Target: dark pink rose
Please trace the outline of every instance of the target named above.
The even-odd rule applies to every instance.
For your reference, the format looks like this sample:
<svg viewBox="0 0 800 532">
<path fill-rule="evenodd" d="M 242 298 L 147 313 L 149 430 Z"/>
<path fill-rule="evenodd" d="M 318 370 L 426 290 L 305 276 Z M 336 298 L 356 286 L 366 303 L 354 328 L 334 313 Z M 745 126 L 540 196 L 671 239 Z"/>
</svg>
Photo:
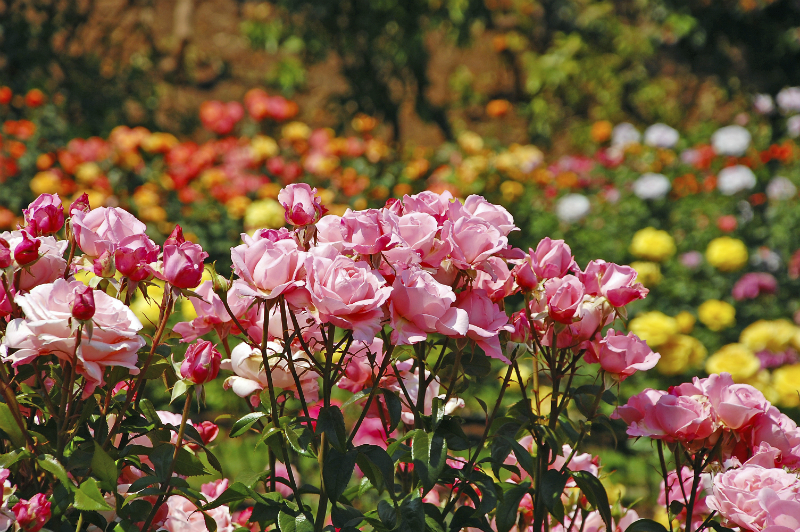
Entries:
<svg viewBox="0 0 800 532">
<path fill-rule="evenodd" d="M 104 251 L 100 256 L 92 261 L 92 272 L 99 277 L 108 278 L 113 277 L 116 273 L 114 254 L 108 251 Z"/>
<path fill-rule="evenodd" d="M 85 213 L 90 212 L 91 208 L 90 209 L 88 194 L 84 192 L 80 197 L 73 201 L 69 208 L 69 214 L 71 217 L 74 213 L 74 211 Z"/>
<path fill-rule="evenodd" d="M 35 261 L 39 258 L 39 249 L 41 245 L 41 241 L 37 238 L 31 238 L 27 232 L 23 231 L 22 234 L 22 241 L 14 248 L 14 259 L 21 268 Z"/>
<path fill-rule="evenodd" d="M 536 250 L 531 255 L 531 264 L 534 272 L 539 280 L 563 277 L 571 269 L 577 269 L 569 246 L 562 240 L 552 240 L 546 236 L 537 246 Z"/>
<path fill-rule="evenodd" d="M 80 321 L 86 321 L 91 319 L 94 315 L 96 310 L 93 292 L 93 289 L 88 286 L 82 285 L 73 289 L 72 310 L 72 317 Z"/>
<path fill-rule="evenodd" d="M 17 504 L 13 506 L 12 511 L 17 523 L 23 532 L 37 532 L 43 528 L 51 516 L 51 504 L 45 495 L 40 493 L 35 495 L 29 500 L 21 499 Z"/>
<path fill-rule="evenodd" d="M 568 276 L 551 278 L 546 281 L 544 286 L 549 316 L 555 321 L 563 323 L 571 323 L 573 318 L 576 314 L 584 298 L 584 287 L 578 278 L 572 275 L 566 275 Z"/>
<path fill-rule="evenodd" d="M 740 301 L 747 299 L 755 299 L 761 294 L 773 294 L 777 292 L 778 284 L 774 276 L 768 273 L 762 272 L 751 272 L 744 275 L 737 281 L 732 290 L 732 295 L 735 300 Z"/>
<path fill-rule="evenodd" d="M 645 371 L 653 368 L 660 358 L 659 354 L 654 352 L 646 343 L 633 333 L 624 334 L 615 332 L 614 329 L 609 329 L 604 339 L 600 341 L 596 349 L 590 349 L 585 356 L 587 363 L 599 363 L 602 369 L 608 373 L 614 375 L 620 382 L 638 371 Z"/>
<path fill-rule="evenodd" d="M 61 200 L 57 194 L 42 194 L 23 211 L 24 218 L 26 223 L 26 230 L 35 236 L 40 236 L 55 233 L 63 227 L 64 223 L 64 213 Z"/>
<path fill-rule="evenodd" d="M 305 226 L 313 224 L 321 218 L 328 210 L 321 203 L 320 197 L 316 196 L 317 190 L 304 183 L 290 184 L 279 192 L 278 196 L 278 200 L 285 209 L 285 218 L 287 222 L 295 226 Z"/>
<path fill-rule="evenodd" d="M 180 368 L 181 377 L 195 384 L 204 384 L 216 378 L 219 371 L 222 358 L 215 345 L 208 341 L 200 340 L 195 343 L 190 345 L 187 350 L 183 361 Z"/>
<path fill-rule="evenodd" d="M 155 275 L 175 287 L 186 289 L 197 287 L 201 283 L 203 272 L 203 263 L 208 254 L 202 250 L 202 246 L 185 241 L 178 245 L 165 243 L 162 262 L 162 270 L 151 270 Z"/>
<path fill-rule="evenodd" d="M 135 282 L 146 280 L 151 274 L 150 270 L 147 267 L 148 264 L 157 261 L 160 248 L 150 239 L 145 234 L 139 234 L 124 238 L 114 253 L 115 265 L 117 270 L 124 276 Z"/>
<path fill-rule="evenodd" d="M 0 269 L 4 269 L 9 267 L 12 263 L 13 259 L 10 248 L 10 245 L 8 241 L 0 237 Z"/>
</svg>

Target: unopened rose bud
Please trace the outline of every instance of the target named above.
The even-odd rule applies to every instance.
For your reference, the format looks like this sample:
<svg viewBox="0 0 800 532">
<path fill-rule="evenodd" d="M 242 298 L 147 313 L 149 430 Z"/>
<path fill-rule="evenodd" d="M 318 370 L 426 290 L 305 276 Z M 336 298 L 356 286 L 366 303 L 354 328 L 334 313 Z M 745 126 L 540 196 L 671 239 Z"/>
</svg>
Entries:
<svg viewBox="0 0 800 532">
<path fill-rule="evenodd" d="M 40 236 L 55 233 L 63 227 L 64 223 L 64 214 L 61 200 L 57 194 L 41 194 L 36 200 L 29 205 L 28 209 L 23 210 L 24 217 L 26 224 L 26 230 L 35 236 Z"/>
<path fill-rule="evenodd" d="M 175 287 L 185 289 L 197 287 L 201 283 L 203 272 L 203 261 L 208 255 L 199 245 L 184 241 L 180 244 L 165 244 L 163 255 L 163 279 Z"/>
<path fill-rule="evenodd" d="M 27 232 L 22 231 L 23 240 L 16 247 L 14 251 L 14 258 L 19 266 L 25 266 L 37 260 L 39 256 L 38 252 L 41 242 L 35 238 L 30 238 Z"/>
<path fill-rule="evenodd" d="M 116 271 L 114 254 L 108 251 L 104 251 L 98 258 L 93 261 L 93 273 L 99 277 L 108 278 L 114 277 Z"/>
<path fill-rule="evenodd" d="M 70 206 L 69 211 L 70 216 L 74 214 L 74 212 L 89 212 L 91 209 L 89 202 L 89 198 L 87 193 L 83 193 L 80 197 L 75 200 Z"/>
<path fill-rule="evenodd" d="M 296 226 L 304 226 L 316 223 L 328 210 L 322 205 L 319 197 L 315 195 L 317 190 L 304 183 L 296 183 L 288 186 L 281 191 L 278 196 L 278 200 L 285 209 L 285 220 L 289 223 Z"/>
<path fill-rule="evenodd" d="M 45 495 L 40 493 L 35 495 L 29 500 L 20 500 L 12 509 L 17 524 L 23 532 L 39 532 L 51 517 L 51 504 L 47 499 Z"/>
<path fill-rule="evenodd" d="M 201 340 L 189 346 L 186 353 L 185 358 L 180 368 L 181 377 L 195 384 L 203 384 L 215 379 L 219 371 L 222 357 L 215 345 L 208 341 Z"/>
<path fill-rule="evenodd" d="M 172 232 L 165 241 L 164 246 L 171 245 L 179 245 L 185 242 L 185 239 L 183 235 L 182 229 L 180 225 L 176 225 Z"/>
<path fill-rule="evenodd" d="M 94 297 L 92 288 L 86 286 L 84 287 L 77 287 L 73 292 L 73 297 L 71 307 L 73 319 L 74 318 L 80 321 L 89 321 L 94 315 L 96 310 Z"/>
<path fill-rule="evenodd" d="M 9 267 L 13 261 L 10 248 L 10 244 L 4 239 L 0 238 L 0 269 L 3 269 Z"/>
</svg>

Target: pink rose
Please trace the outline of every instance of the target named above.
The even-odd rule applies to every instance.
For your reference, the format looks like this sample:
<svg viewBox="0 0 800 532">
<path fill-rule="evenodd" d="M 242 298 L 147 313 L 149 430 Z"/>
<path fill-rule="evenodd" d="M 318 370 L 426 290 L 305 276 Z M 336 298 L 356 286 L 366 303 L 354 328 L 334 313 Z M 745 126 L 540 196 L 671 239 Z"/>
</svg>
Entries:
<svg viewBox="0 0 800 532">
<path fill-rule="evenodd" d="M 180 373 L 182 378 L 189 381 L 194 384 L 204 384 L 216 378 L 219 371 L 222 358 L 220 353 L 212 343 L 204 340 L 200 340 L 189 346 L 186 352 L 184 360 L 180 367 Z"/>
<path fill-rule="evenodd" d="M 167 517 L 163 524 L 163 528 L 170 532 L 207 532 L 204 513 L 197 510 L 197 506 L 188 499 L 179 495 L 172 495 L 165 501 L 168 512 Z M 229 508 L 224 504 L 206 512 L 216 524 L 217 532 L 232 532 L 234 528 Z"/>
<path fill-rule="evenodd" d="M 504 236 L 515 230 L 520 230 L 514 224 L 513 216 L 503 207 L 491 203 L 481 196 L 477 195 L 469 195 L 462 205 L 459 201 L 450 202 L 448 206 L 449 207 L 448 218 L 454 222 L 458 219 L 464 216 L 471 216 L 483 219 L 493 226 Z"/>
<path fill-rule="evenodd" d="M 144 234 L 132 235 L 121 240 L 118 247 L 114 253 L 115 265 L 117 270 L 124 276 L 135 282 L 142 281 L 148 278 L 152 274 L 146 265 L 158 261 L 159 246 Z"/>
<path fill-rule="evenodd" d="M 30 500 L 21 499 L 18 503 L 13 506 L 12 511 L 18 524 L 23 532 L 37 532 L 43 528 L 51 516 L 51 504 L 43 493 L 35 494 Z"/>
<path fill-rule="evenodd" d="M 371 209 L 360 211 L 353 211 L 349 209 L 342 215 L 340 229 L 344 248 L 362 255 L 376 254 L 390 249 L 402 243 L 399 232 L 399 218 L 389 211 L 383 210 Z"/>
<path fill-rule="evenodd" d="M 573 318 L 576 314 L 584 298 L 584 287 L 578 278 L 572 275 L 568 275 L 560 278 L 557 277 L 548 279 L 544 284 L 549 316 L 555 321 L 563 323 L 571 323 Z"/>
<path fill-rule="evenodd" d="M 607 298 L 610 304 L 615 307 L 622 307 L 635 300 L 642 299 L 646 296 L 649 290 L 640 283 L 634 282 L 637 276 L 637 272 L 628 266 L 622 266 L 600 260 L 594 260 L 589 263 L 584 271 L 579 276 L 586 288 L 587 293 L 594 295 L 601 295 Z"/>
<path fill-rule="evenodd" d="M 678 501 L 687 506 L 692 495 L 692 487 L 694 483 L 694 471 L 688 467 L 684 466 L 681 471 L 680 480 L 676 470 L 670 471 L 667 478 L 667 491 L 663 482 L 661 483 L 659 496 L 657 500 L 659 505 L 666 506 L 667 500 L 671 501 Z M 695 505 L 693 509 L 693 521 L 702 515 L 706 515 L 710 512 L 706 503 L 706 496 L 702 495 L 704 488 L 703 478 L 710 480 L 709 475 L 705 473 L 701 476 L 701 481 L 697 486 L 695 498 Z M 678 519 L 685 523 L 687 513 L 685 507 L 678 516 Z M 699 526 L 703 519 L 697 524 Z"/>
<path fill-rule="evenodd" d="M 498 257 L 490 257 L 483 266 L 482 270 L 477 271 L 475 280 L 472 287 L 485 290 L 492 301 L 499 302 L 509 296 L 517 292 L 517 288 L 513 285 L 515 280 L 510 271 L 505 261 Z"/>
<path fill-rule="evenodd" d="M 238 330 L 224 306 L 221 299 L 213 292 L 213 285 L 212 281 L 205 281 L 195 291 L 201 298 L 194 297 L 188 298 L 197 313 L 197 318 L 189 322 L 181 322 L 172 327 L 174 331 L 182 336 L 181 342 L 191 342 L 213 330 L 222 338 L 226 338 L 230 334 L 238 334 Z M 253 298 L 242 294 L 243 283 L 237 280 L 233 284 L 226 297 L 230 308 L 244 328 L 253 327 L 261 331 L 263 319 L 259 318 Z"/>
<path fill-rule="evenodd" d="M 63 227 L 65 218 L 61 200 L 57 194 L 42 194 L 29 205 L 28 209 L 22 210 L 26 224 L 26 231 L 35 236 L 40 236 L 55 233 Z"/>
<path fill-rule="evenodd" d="M 425 262 L 426 266 L 437 268 L 449 252 L 449 243 L 444 242 L 437 237 L 440 228 L 433 216 L 425 213 L 410 213 L 399 217 L 397 227 L 398 233 L 403 242 L 393 249 L 386 251 L 385 255 L 390 262 L 400 262 L 404 263 L 415 262 Z M 408 261 L 403 257 L 410 252 L 413 256 L 413 261 Z"/>
<path fill-rule="evenodd" d="M 777 292 L 778 284 L 774 276 L 765 272 L 751 272 L 744 275 L 737 281 L 732 290 L 732 295 L 735 300 L 740 301 L 747 299 L 755 299 L 761 294 L 773 294 Z"/>
<path fill-rule="evenodd" d="M 654 408 L 656 418 L 668 441 L 676 440 L 685 443 L 703 440 L 713 434 L 717 428 L 713 420 L 711 406 L 709 402 L 703 398 L 696 398 L 692 396 L 678 396 L 667 394 L 660 398 Z"/>
<path fill-rule="evenodd" d="M 8 267 L 13 263 L 13 259 L 11 251 L 9 242 L 3 238 L 0 238 L 0 269 L 4 269 Z"/>
<path fill-rule="evenodd" d="M 439 283 L 427 272 L 416 268 L 403 271 L 395 280 L 392 286 L 390 306 L 392 333 L 392 342 L 399 345 L 407 345 L 426 340 L 429 333 L 438 333 L 450 336 L 464 336 L 469 328 L 469 320 L 466 311 L 453 306 L 457 298 L 451 287 Z"/>
<path fill-rule="evenodd" d="M 15 296 L 15 301 L 23 310 L 25 317 L 10 321 L 3 343 L 15 350 L 5 361 L 11 361 L 14 366 L 29 362 L 38 356 L 52 354 L 65 361 L 73 361 L 76 353 L 76 335 L 71 326 L 73 293 L 76 288 L 83 288 L 83 284 L 77 281 L 70 282 L 58 278 L 54 283 L 37 286 L 27 294 Z M 100 290 L 93 290 L 93 296 L 98 310 L 92 318 L 95 325 L 91 339 L 84 335 L 77 350 L 78 373 L 84 376 L 93 386 L 86 387 L 90 394 L 95 385 L 102 385 L 105 367 L 122 366 L 130 369 L 132 374 L 138 374 L 137 364 L 138 360 L 137 352 L 146 343 L 137 333 L 143 326 L 127 306 Z"/>
<path fill-rule="evenodd" d="M 120 208 L 111 208 L 101 207 L 88 212 L 72 211 L 71 226 L 79 248 L 90 257 L 96 258 L 106 251 L 113 253 L 123 240 L 128 236 L 145 234 L 146 228 L 145 224 L 126 211 Z"/>
<path fill-rule="evenodd" d="M 415 212 L 428 214 L 434 217 L 437 221 L 441 225 L 447 217 L 450 203 L 454 202 L 454 198 L 450 192 L 446 191 L 441 194 L 429 191 L 424 191 L 415 195 L 405 195 L 402 202 L 403 210 L 403 214 L 413 213 Z"/>
<path fill-rule="evenodd" d="M 774 504 L 774 499 L 785 501 L 800 501 L 800 478 L 780 468 L 766 468 L 755 465 L 746 465 L 737 469 L 732 469 L 714 476 L 712 494 L 707 499 L 707 505 L 712 510 L 716 510 L 722 517 L 746 530 L 759 531 L 767 527 L 768 513 L 760 501 L 762 496 Z"/>
<path fill-rule="evenodd" d="M 537 246 L 536 250 L 530 254 L 530 258 L 533 270 L 536 275 L 539 279 L 549 279 L 562 277 L 571 269 L 577 269 L 569 246 L 565 244 L 563 240 L 552 240 L 546 236 Z"/>
<path fill-rule="evenodd" d="M 322 249 L 320 255 L 311 255 L 306 259 L 307 285 L 314 308 L 310 309 L 322 323 L 331 323 L 337 326 L 354 331 L 353 339 L 370 343 L 380 329 L 384 313 L 383 306 L 389 299 L 392 289 L 386 285 L 384 278 L 373 270 L 366 262 L 356 262 L 351 258 L 329 252 L 326 257 L 321 254 L 326 252 Z"/>
<path fill-rule="evenodd" d="M 242 290 L 242 294 L 265 299 L 273 299 L 285 294 L 287 295 L 303 288 L 306 284 L 304 264 L 308 254 L 298 248 L 297 244 L 294 240 L 284 239 L 273 241 L 266 238 L 262 238 L 257 240 L 253 239 L 248 243 L 242 244 L 232 249 L 231 254 L 234 271 L 246 285 L 247 289 Z"/>
<path fill-rule="evenodd" d="M 752 448 L 757 448 L 761 443 L 766 443 L 780 451 L 780 464 L 792 467 L 800 466 L 800 430 L 792 419 L 780 412 L 774 406 L 770 406 L 765 414 L 758 414 L 753 418 L 751 427 L 746 434 L 749 443 Z"/>
<path fill-rule="evenodd" d="M 36 239 L 38 243 L 38 260 L 29 264 L 22 270 L 19 287 L 23 291 L 28 291 L 41 284 L 49 283 L 63 276 L 67 264 L 64 255 L 69 243 L 65 240 L 57 240 L 51 236 L 43 236 Z M 0 232 L 0 239 L 4 240 L 9 244 L 9 248 L 13 250 L 21 244 L 28 235 L 25 231 Z M 0 251 L 5 246 L 0 245 Z"/>
<path fill-rule="evenodd" d="M 287 222 L 295 226 L 304 226 L 313 224 L 321 218 L 328 210 L 321 204 L 320 198 L 316 196 L 317 190 L 304 183 L 290 184 L 278 193 L 278 200 L 285 209 L 285 218 Z"/>
<path fill-rule="evenodd" d="M 648 389 L 636 395 L 631 397 L 625 405 L 617 407 L 610 417 L 614 419 L 621 419 L 628 425 L 627 434 L 632 437 L 650 437 L 656 439 L 662 439 L 665 433 L 656 415 L 655 407 L 661 398 L 667 395 L 666 391 Z"/>
<path fill-rule="evenodd" d="M 68 212 L 69 216 L 73 216 L 75 211 L 79 212 L 86 213 L 90 212 L 91 208 L 89 204 L 89 199 L 88 194 L 84 192 L 83 194 L 74 201 L 72 203 L 69 208 Z"/>
<path fill-rule="evenodd" d="M 499 340 L 499 332 L 504 331 L 512 332 L 513 328 L 508 322 L 508 317 L 505 312 L 501 310 L 497 304 L 492 302 L 484 290 L 474 289 L 461 292 L 457 296 L 455 306 L 466 311 L 469 319 L 469 327 L 466 336 L 474 341 L 489 356 L 510 363 L 507 357 L 503 354 Z"/>
<path fill-rule="evenodd" d="M 729 428 L 738 431 L 743 429 L 750 425 L 758 414 L 767 412 L 771 405 L 760 391 L 747 384 L 735 384 L 728 373 L 712 374 L 706 379 L 696 379 L 709 398 L 719 421 Z"/>
<path fill-rule="evenodd" d="M 645 371 L 653 368 L 661 357 L 658 353 L 654 353 L 648 345 L 632 332 L 627 334 L 617 333 L 613 329 L 609 329 L 604 339 L 600 341 L 596 349 L 590 349 L 585 356 L 586 361 L 590 363 L 599 363 L 602 369 L 608 373 L 614 375 L 620 382 L 638 371 Z"/>
<path fill-rule="evenodd" d="M 42 245 L 38 238 L 31 238 L 27 232 L 23 231 L 22 234 L 22 239 L 16 246 L 14 250 L 14 260 L 21 268 L 35 261 L 39 258 L 39 247 Z"/>
<path fill-rule="evenodd" d="M 472 216 L 464 216 L 455 221 L 451 227 L 449 221 L 444 226 L 450 226 L 449 237 L 453 248 L 451 254 L 452 260 L 456 267 L 463 269 L 475 269 L 479 267 L 492 256 L 505 249 L 508 244 L 508 240 L 495 226 L 480 218 Z"/>
</svg>

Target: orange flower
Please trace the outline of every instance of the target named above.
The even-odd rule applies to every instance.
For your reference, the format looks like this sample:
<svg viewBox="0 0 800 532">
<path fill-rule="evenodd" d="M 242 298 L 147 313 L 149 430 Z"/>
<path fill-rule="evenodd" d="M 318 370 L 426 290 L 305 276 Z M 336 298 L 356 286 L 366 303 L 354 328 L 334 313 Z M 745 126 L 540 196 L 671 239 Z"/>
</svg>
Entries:
<svg viewBox="0 0 800 532">
<path fill-rule="evenodd" d="M 496 99 L 489 102 L 486 107 L 486 111 L 487 115 L 494 118 L 499 117 L 505 116 L 510 111 L 512 107 L 511 103 L 507 100 L 503 99 Z"/>
<path fill-rule="evenodd" d="M 39 107 L 44 103 L 45 99 L 45 95 L 41 90 L 37 89 L 31 89 L 25 96 L 25 103 L 28 107 L 33 108 Z"/>
<path fill-rule="evenodd" d="M 47 153 L 41 153 L 37 158 L 36 162 L 36 166 L 38 170 L 43 171 L 49 169 L 54 164 L 55 160 L 54 155 Z"/>
<path fill-rule="evenodd" d="M 0 86 L 0 104 L 5 105 L 9 104 L 12 100 L 13 94 L 12 90 L 6 86 Z"/>
<path fill-rule="evenodd" d="M 594 123 L 591 128 L 590 135 L 593 141 L 597 143 L 601 143 L 605 142 L 610 139 L 613 127 L 609 121 L 603 120 Z"/>
</svg>

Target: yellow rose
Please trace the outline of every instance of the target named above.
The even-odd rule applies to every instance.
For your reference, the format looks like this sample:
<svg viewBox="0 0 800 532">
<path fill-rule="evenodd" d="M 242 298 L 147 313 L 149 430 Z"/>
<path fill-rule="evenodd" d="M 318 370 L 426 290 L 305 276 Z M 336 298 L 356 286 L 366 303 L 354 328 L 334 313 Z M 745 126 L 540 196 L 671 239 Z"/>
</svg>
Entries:
<svg viewBox="0 0 800 532">
<path fill-rule="evenodd" d="M 48 170 L 36 174 L 30 181 L 29 184 L 31 191 L 38 196 L 45 193 L 56 193 L 63 194 L 61 180 L 55 172 Z"/>
<path fill-rule="evenodd" d="M 735 308 L 728 303 L 718 300 L 709 300 L 701 304 L 698 310 L 698 319 L 712 331 L 719 331 L 735 324 Z"/>
<path fill-rule="evenodd" d="M 309 138 L 311 134 L 311 128 L 307 125 L 301 122 L 294 121 L 286 125 L 282 128 L 282 137 L 291 141 L 305 140 Z"/>
<path fill-rule="evenodd" d="M 78 165 L 75 170 L 76 181 L 82 185 L 92 185 L 103 174 L 102 170 L 96 162 L 85 162 Z"/>
<path fill-rule="evenodd" d="M 500 190 L 503 198 L 505 202 L 511 203 L 517 200 L 523 194 L 525 189 L 523 184 L 516 181 L 512 181 L 504 181 L 500 186 Z"/>
<path fill-rule="evenodd" d="M 484 143 L 483 139 L 476 133 L 469 131 L 465 131 L 458 136 L 457 141 L 462 150 L 469 154 L 474 154 L 481 151 L 483 149 Z"/>
<path fill-rule="evenodd" d="M 285 211 L 279 202 L 273 199 L 268 198 L 261 200 L 252 202 L 247 206 L 244 216 L 244 225 L 246 230 L 249 231 L 260 228 L 267 228 L 276 229 L 285 226 Z"/>
<path fill-rule="evenodd" d="M 256 135 L 251 142 L 251 147 L 257 160 L 259 161 L 263 161 L 278 154 L 279 152 L 279 147 L 275 140 L 270 137 L 261 135 Z"/>
<path fill-rule="evenodd" d="M 672 336 L 678 334 L 678 324 L 676 319 L 668 316 L 658 311 L 651 311 L 640 315 L 632 319 L 629 324 L 629 329 L 652 348 L 656 348 L 669 341 Z"/>
<path fill-rule="evenodd" d="M 710 242 L 706 251 L 706 258 L 710 264 L 721 271 L 730 272 L 739 270 L 748 262 L 748 255 L 747 248 L 741 240 L 736 239 L 726 236 L 714 239 Z"/>
<path fill-rule="evenodd" d="M 706 372 L 710 374 L 715 373 L 721 373 L 725 372 L 730 373 L 734 381 L 738 383 L 751 378 L 757 374 L 761 367 L 761 363 L 754 353 L 743 344 L 736 343 L 726 345 L 709 357 L 706 363 Z"/>
<path fill-rule="evenodd" d="M 691 333 L 695 325 L 696 319 L 692 314 L 686 311 L 681 311 L 679 314 L 675 316 L 678 324 L 679 330 L 682 334 L 687 334 Z"/>
<path fill-rule="evenodd" d="M 641 282 L 644 286 L 649 287 L 655 286 L 661 282 L 662 276 L 659 264 L 654 262 L 634 261 L 630 265 L 637 273 L 637 281 Z"/>
<path fill-rule="evenodd" d="M 667 342 L 659 346 L 658 351 L 661 357 L 656 367 L 658 371 L 665 375 L 676 375 L 684 373 L 690 368 L 698 366 L 707 356 L 707 351 L 704 345 L 697 339 L 688 335 L 678 334 L 669 339 Z"/>
<path fill-rule="evenodd" d="M 800 364 L 793 364 L 795 365 L 784 366 L 777 369 L 773 372 L 772 386 L 779 397 L 778 402 L 781 406 L 790 407 L 795 407 L 800 406 L 800 396 L 797 394 L 800 393 Z"/>
<path fill-rule="evenodd" d="M 656 229 L 652 227 L 648 227 L 640 230 L 634 234 L 629 250 L 635 256 L 649 260 L 659 262 L 663 261 L 675 254 L 676 250 L 675 242 L 671 235 L 665 231 Z"/>
<path fill-rule="evenodd" d="M 788 320 L 775 320 L 771 321 L 763 320 L 758 320 L 747 327 L 743 330 L 740 336 L 740 342 L 746 345 L 755 352 L 766 350 L 777 352 L 781 352 L 792 346 L 800 329 Z"/>
<path fill-rule="evenodd" d="M 230 218 L 235 219 L 241 219 L 246 213 L 252 201 L 247 196 L 235 196 L 228 201 L 225 205 L 227 211 Z"/>
</svg>

